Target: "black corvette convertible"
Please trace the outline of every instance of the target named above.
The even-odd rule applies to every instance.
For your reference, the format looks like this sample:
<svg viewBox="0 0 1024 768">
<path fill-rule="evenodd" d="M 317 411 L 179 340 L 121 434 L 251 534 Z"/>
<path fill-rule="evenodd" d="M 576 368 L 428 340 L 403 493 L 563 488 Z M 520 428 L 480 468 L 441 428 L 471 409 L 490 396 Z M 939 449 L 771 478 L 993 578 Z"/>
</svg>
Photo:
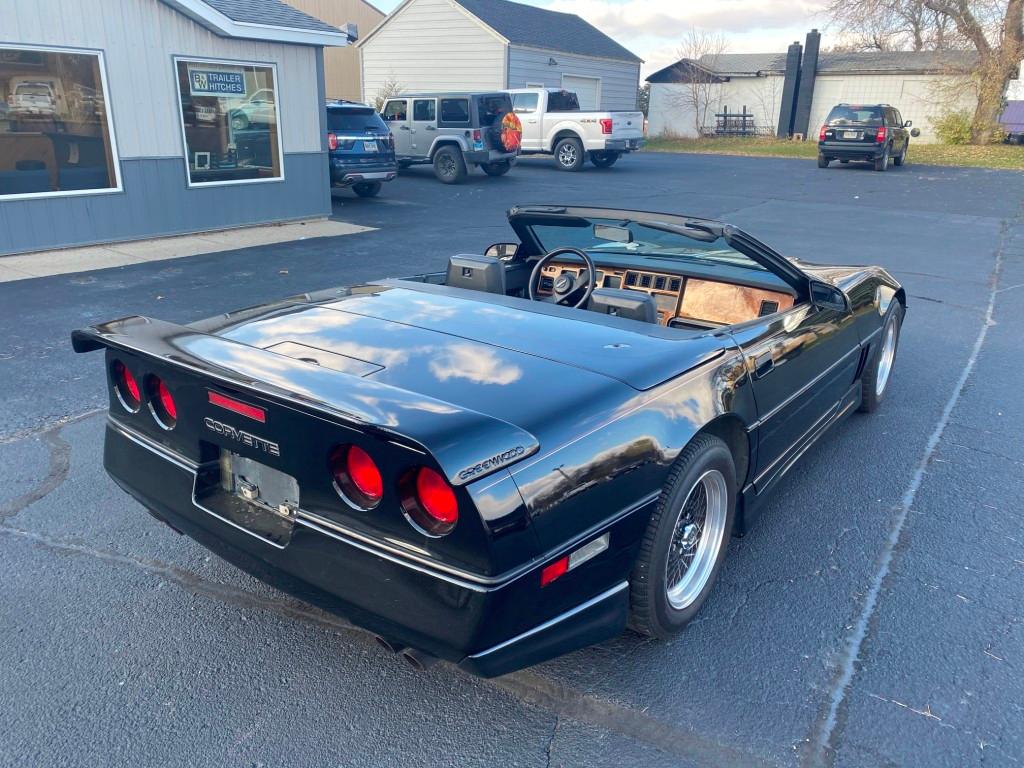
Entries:
<svg viewBox="0 0 1024 768">
<path fill-rule="evenodd" d="M 827 429 L 855 410 L 874 411 L 887 391 L 907 300 L 901 286 L 882 268 L 811 265 L 784 257 L 732 225 L 705 219 L 635 211 L 526 205 L 508 214 L 518 242 L 494 244 L 483 254 L 451 256 L 446 271 L 307 294 L 181 326 L 137 315 L 73 332 L 75 351 L 106 350 L 110 403 L 103 462 L 115 481 L 161 520 L 270 584 L 352 620 L 418 667 L 443 657 L 480 676 L 502 674 L 619 634 L 626 627 L 664 639 L 692 619 L 712 589 L 731 535 L 746 531 L 768 491 Z"/>
</svg>

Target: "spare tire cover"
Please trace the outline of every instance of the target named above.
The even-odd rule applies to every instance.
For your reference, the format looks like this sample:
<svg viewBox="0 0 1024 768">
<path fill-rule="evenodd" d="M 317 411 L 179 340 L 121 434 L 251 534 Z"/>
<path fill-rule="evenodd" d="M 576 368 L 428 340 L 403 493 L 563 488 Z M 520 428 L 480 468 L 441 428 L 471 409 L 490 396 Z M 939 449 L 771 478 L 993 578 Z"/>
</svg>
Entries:
<svg viewBox="0 0 1024 768">
<path fill-rule="evenodd" d="M 510 152 L 517 152 L 521 146 L 523 125 L 517 115 L 513 112 L 508 112 L 502 118 L 500 124 L 500 142 L 505 151 Z"/>
</svg>

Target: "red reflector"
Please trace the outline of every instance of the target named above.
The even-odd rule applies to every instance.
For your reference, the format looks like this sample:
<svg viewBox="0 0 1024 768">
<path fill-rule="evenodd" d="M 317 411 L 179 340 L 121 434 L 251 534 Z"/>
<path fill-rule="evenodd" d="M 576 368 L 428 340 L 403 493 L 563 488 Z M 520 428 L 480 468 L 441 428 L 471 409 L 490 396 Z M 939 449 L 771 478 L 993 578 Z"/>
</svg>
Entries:
<svg viewBox="0 0 1024 768">
<path fill-rule="evenodd" d="M 348 477 L 359 493 L 372 503 L 377 501 L 383 496 L 383 483 L 381 473 L 372 458 L 362 449 L 354 445 L 349 447 L 346 456 L 346 466 Z"/>
<path fill-rule="evenodd" d="M 541 572 L 541 586 L 543 587 L 559 578 L 567 572 L 569 567 L 569 557 L 565 556 L 543 568 Z"/>
<path fill-rule="evenodd" d="M 336 134 L 332 133 L 328 133 L 328 140 L 329 150 L 333 151 L 338 148 L 338 142 Z"/>
<path fill-rule="evenodd" d="M 444 477 L 430 468 L 422 467 L 417 474 L 416 481 L 416 490 L 420 504 L 425 512 L 439 522 L 448 525 L 453 525 L 458 519 L 458 506 L 454 492 Z"/>
<path fill-rule="evenodd" d="M 886 140 L 887 132 L 885 126 L 882 126 L 877 129 L 876 138 L 876 143 L 882 143 Z"/>
<path fill-rule="evenodd" d="M 474 129 L 472 135 L 474 141 L 482 141 L 482 132 L 478 129 Z"/>
<path fill-rule="evenodd" d="M 172 421 L 176 421 L 176 405 L 170 392 L 166 385 L 163 381 L 158 379 L 157 382 L 157 395 L 164 412 L 169 416 Z"/>
<path fill-rule="evenodd" d="M 819 141 L 824 141 L 826 135 L 827 125 L 822 125 L 819 132 Z"/>
<path fill-rule="evenodd" d="M 613 127 L 613 118 L 603 118 L 599 120 L 601 127 L 602 134 L 611 134 Z"/>
<path fill-rule="evenodd" d="M 209 403 L 231 411 L 263 423 L 265 423 L 265 413 L 264 409 L 258 407 L 252 406 L 209 390 L 208 395 Z"/>
</svg>

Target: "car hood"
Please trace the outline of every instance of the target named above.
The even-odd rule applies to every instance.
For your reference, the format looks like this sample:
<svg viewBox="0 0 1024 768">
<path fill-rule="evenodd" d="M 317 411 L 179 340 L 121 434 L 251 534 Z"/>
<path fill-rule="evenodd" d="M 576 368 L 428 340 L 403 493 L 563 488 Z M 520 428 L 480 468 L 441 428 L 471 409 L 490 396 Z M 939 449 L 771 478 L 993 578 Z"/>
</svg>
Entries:
<svg viewBox="0 0 1024 768">
<path fill-rule="evenodd" d="M 582 425 L 596 414 L 601 414 L 648 389 L 721 354 L 729 339 L 710 335 L 660 337 L 587 320 L 591 313 L 501 297 L 489 297 L 451 288 L 442 293 L 395 286 L 410 285 L 397 281 L 392 286 L 366 286 L 335 300 L 281 304 L 227 318 L 216 334 L 232 340 L 377 381 L 508 421 L 540 437 L 570 419 Z"/>
</svg>

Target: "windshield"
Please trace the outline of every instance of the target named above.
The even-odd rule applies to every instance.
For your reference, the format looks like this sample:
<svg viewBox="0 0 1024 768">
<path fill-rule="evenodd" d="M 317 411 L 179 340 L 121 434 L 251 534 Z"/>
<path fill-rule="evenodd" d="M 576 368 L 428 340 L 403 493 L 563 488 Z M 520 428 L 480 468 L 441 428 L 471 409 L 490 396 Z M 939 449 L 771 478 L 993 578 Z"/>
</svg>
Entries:
<svg viewBox="0 0 1024 768">
<path fill-rule="evenodd" d="M 653 214 L 650 222 L 598 218 L 584 219 L 569 219 L 561 223 L 533 224 L 530 229 L 546 253 L 561 247 L 571 247 L 586 251 L 596 258 L 611 255 L 634 257 L 641 256 L 685 263 L 721 264 L 765 272 L 769 271 L 746 255 L 729 246 L 723 238 L 714 236 L 702 230 L 694 228 L 692 237 L 684 233 L 682 225 L 657 222 Z M 701 236 L 714 238 L 709 241 L 696 238 Z"/>
<path fill-rule="evenodd" d="M 386 131 L 386 127 L 375 111 L 368 107 L 364 109 L 327 109 L 328 130 L 336 132 L 343 132 L 350 131 L 363 132 L 375 130 Z"/>
<path fill-rule="evenodd" d="M 16 95 L 50 96 L 52 92 L 48 85 L 19 85 L 16 89 Z"/>
<path fill-rule="evenodd" d="M 881 107 L 873 106 L 857 106 L 841 105 L 833 108 L 830 112 L 826 121 L 828 125 L 840 125 L 854 123 L 860 123 L 877 126 L 883 124 L 883 116 Z"/>
</svg>

